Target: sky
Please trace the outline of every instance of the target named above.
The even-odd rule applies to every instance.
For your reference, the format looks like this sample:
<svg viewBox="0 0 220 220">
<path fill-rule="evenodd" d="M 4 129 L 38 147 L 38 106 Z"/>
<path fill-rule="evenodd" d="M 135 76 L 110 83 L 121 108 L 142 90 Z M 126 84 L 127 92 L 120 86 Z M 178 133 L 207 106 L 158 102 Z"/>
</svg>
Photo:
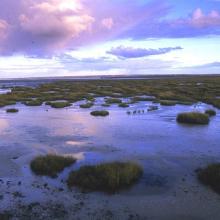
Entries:
<svg viewBox="0 0 220 220">
<path fill-rule="evenodd" d="M 69 76 L 122 75 L 144 75 L 149 74 L 153 75 L 168 74 L 220 74 L 220 0 L 193 0 L 189 1 L 183 0 L 0 0 L 0 79 L 7 78 L 40 77 Z"/>
</svg>

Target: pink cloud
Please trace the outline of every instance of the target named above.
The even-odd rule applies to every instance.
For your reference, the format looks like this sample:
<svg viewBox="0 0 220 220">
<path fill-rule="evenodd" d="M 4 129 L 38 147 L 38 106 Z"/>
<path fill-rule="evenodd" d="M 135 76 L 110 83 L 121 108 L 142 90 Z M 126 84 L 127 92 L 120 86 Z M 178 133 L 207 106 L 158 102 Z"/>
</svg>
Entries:
<svg viewBox="0 0 220 220">
<path fill-rule="evenodd" d="M 5 19 L 6 23 L 10 24 L 8 34 L 4 35 L 6 26 L 2 22 L 0 25 L 0 33 L 5 39 L 0 41 L 0 46 L 4 54 L 22 53 L 40 56 L 45 56 L 54 54 L 73 49 L 90 44 L 120 38 L 124 32 L 131 29 L 141 22 L 150 21 L 156 21 L 168 12 L 169 8 L 164 0 L 155 0 L 149 3 L 140 4 L 140 0 L 135 1 L 123 0 L 120 1 L 98 0 L 15 0 L 1 0 L 0 6 L 9 4 L 8 1 L 10 1 L 10 10 L 13 14 L 12 18 L 5 15 L 2 10 L 0 13 L 0 18 Z"/>
<path fill-rule="evenodd" d="M 179 19 L 173 22 L 172 25 L 175 26 L 183 25 L 186 26 L 190 26 L 192 27 L 201 29 L 202 28 L 206 28 L 211 27 L 220 26 L 220 14 L 218 11 L 214 10 L 210 11 L 208 14 L 204 14 L 202 10 L 203 9 L 197 8 L 196 11 L 195 9 L 190 17 L 191 18 L 183 19 Z"/>
<path fill-rule="evenodd" d="M 4 43 L 8 35 L 9 29 L 9 24 L 4 20 L 0 19 L 0 51 L 1 53 L 4 49 Z"/>
<path fill-rule="evenodd" d="M 190 24 L 196 27 L 203 28 L 201 27 L 215 26 L 220 25 L 220 16 L 219 12 L 214 10 L 212 11 L 208 14 L 207 15 L 203 13 L 203 11 L 199 8 L 197 8 L 193 13 L 192 17 L 190 21 Z"/>
<path fill-rule="evenodd" d="M 9 27 L 8 23 L 4 20 L 0 19 L 0 40 L 2 40 L 6 38 L 8 33 L 8 27 Z"/>
<path fill-rule="evenodd" d="M 40 3 L 33 2 L 29 5 L 29 9 L 24 13 L 19 16 L 20 25 L 23 30 L 31 34 L 40 38 L 52 38 L 52 45 L 48 45 L 49 48 L 57 49 L 65 47 L 69 41 L 79 36 L 82 32 L 91 30 L 91 26 L 95 19 L 91 16 L 90 16 L 86 10 L 80 2 L 81 1 L 75 1 L 69 2 L 69 0 L 47 0 L 46 2 Z"/>
<path fill-rule="evenodd" d="M 110 28 L 111 30 L 114 24 L 114 22 L 112 18 L 106 18 L 104 19 L 103 19 L 101 23 L 102 23 L 103 26 L 110 30 Z"/>
<path fill-rule="evenodd" d="M 220 12 L 213 10 L 206 14 L 199 8 L 194 11 L 190 16 L 182 19 L 168 20 L 166 16 L 171 11 L 172 7 L 167 0 L 155 0 L 149 1 L 137 0 L 133 1 L 129 0 L 122 0 L 118 1 L 114 0 L 0 0 L 0 7 L 9 4 L 10 11 L 14 16 L 8 16 L 4 11 L 0 11 L 0 42 L 1 53 L 7 54 L 20 53 L 41 56 L 51 55 L 90 44 L 117 39 L 131 38 L 132 39 L 144 39 L 154 37 L 189 37 L 216 33 L 220 33 L 220 29 L 215 27 L 220 27 Z"/>
</svg>

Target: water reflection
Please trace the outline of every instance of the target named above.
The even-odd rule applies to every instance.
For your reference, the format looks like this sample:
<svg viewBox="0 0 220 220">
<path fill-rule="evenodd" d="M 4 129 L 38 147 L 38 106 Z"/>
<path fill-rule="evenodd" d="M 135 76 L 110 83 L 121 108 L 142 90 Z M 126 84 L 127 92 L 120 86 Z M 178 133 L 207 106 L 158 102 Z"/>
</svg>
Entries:
<svg viewBox="0 0 220 220">
<path fill-rule="evenodd" d="M 197 109 L 202 111 L 210 106 L 204 104 L 200 104 L 196 106 L 185 106 L 179 105 L 166 107 L 162 106 L 157 111 L 147 112 L 143 114 L 129 115 L 126 113 L 128 109 L 122 109 L 115 106 L 108 108 L 110 115 L 104 118 L 90 116 L 90 111 L 101 107 L 96 105 L 91 109 L 81 109 L 78 107 L 63 109 L 50 109 L 47 112 L 48 106 L 34 107 L 28 107 L 19 105 L 20 112 L 15 115 L 6 114 L 4 110 L 0 112 L 1 117 L 0 122 L 1 142 L 3 146 L 7 146 L 8 155 L 15 151 L 20 155 L 20 159 L 16 161 L 19 167 L 29 163 L 34 155 L 50 153 L 69 155 L 75 155 L 86 164 L 97 163 L 101 161 L 124 160 L 132 160 L 140 162 L 146 169 L 156 170 L 162 166 L 170 169 L 176 162 L 176 158 L 178 158 L 178 164 L 182 161 L 187 161 L 195 166 L 195 158 L 197 158 L 196 163 L 200 163 L 202 157 L 205 164 L 204 154 L 209 158 L 220 154 L 220 150 L 218 144 L 220 141 L 220 123 L 219 110 L 216 117 L 212 118 L 209 126 L 190 126 L 177 124 L 175 119 L 177 114 L 184 111 L 189 111 Z M 149 103 L 142 103 L 136 104 L 130 109 L 146 109 L 148 105 L 153 105 L 150 101 Z M 184 170 L 185 163 L 182 163 L 180 168 Z M 180 169 L 178 166 L 174 169 Z M 22 155 L 18 153 L 22 152 Z"/>
<path fill-rule="evenodd" d="M 9 124 L 7 120 L 5 119 L 0 118 L 0 135 L 1 135 L 5 132 L 8 127 L 9 129 Z"/>
<path fill-rule="evenodd" d="M 85 144 L 85 142 L 77 141 L 67 141 L 66 144 L 68 145 L 77 146 L 81 146 Z"/>
<path fill-rule="evenodd" d="M 11 89 L 1 89 L 0 87 L 0 94 L 6 94 L 11 92 Z"/>
</svg>

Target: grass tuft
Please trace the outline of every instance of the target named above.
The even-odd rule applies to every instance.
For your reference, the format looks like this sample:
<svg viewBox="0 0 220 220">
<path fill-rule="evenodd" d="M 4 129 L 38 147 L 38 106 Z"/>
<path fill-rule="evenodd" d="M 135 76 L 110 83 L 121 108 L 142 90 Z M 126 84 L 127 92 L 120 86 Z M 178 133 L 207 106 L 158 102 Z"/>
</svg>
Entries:
<svg viewBox="0 0 220 220">
<path fill-rule="evenodd" d="M 109 98 L 104 101 L 108 104 L 118 104 L 122 103 L 122 100 L 117 98 Z"/>
<path fill-rule="evenodd" d="M 205 111 L 205 114 L 208 114 L 210 116 L 215 116 L 216 115 L 216 111 L 213 109 L 209 109 Z"/>
<path fill-rule="evenodd" d="M 71 106 L 71 103 L 69 102 L 50 102 L 50 106 L 53 108 L 63 108 Z"/>
<path fill-rule="evenodd" d="M 43 102 L 40 100 L 36 100 L 38 99 L 24 102 L 25 105 L 28 106 L 41 106 Z"/>
<path fill-rule="evenodd" d="M 161 100 L 160 103 L 161 105 L 166 106 L 175 106 L 177 104 L 176 101 L 168 100 Z"/>
<path fill-rule="evenodd" d="M 72 157 L 67 157 L 56 155 L 48 155 L 44 156 L 38 156 L 34 159 L 31 162 L 30 166 L 32 171 L 37 175 L 48 176 L 53 177 L 53 178 L 57 176 L 58 173 L 64 170 L 64 168 L 68 167 L 76 162 L 76 159 Z"/>
<path fill-rule="evenodd" d="M 93 116 L 100 116 L 104 117 L 109 115 L 109 112 L 105 110 L 100 110 L 102 111 L 92 111 L 90 114 Z"/>
<path fill-rule="evenodd" d="M 84 190 L 93 191 L 115 192 L 121 189 L 126 188 L 132 185 L 139 180 L 143 173 L 142 167 L 137 164 L 129 162 L 125 163 L 115 162 L 111 162 L 113 163 L 109 163 L 92 166 L 86 166 L 82 167 L 77 171 L 73 171 L 69 176 L 67 183 L 69 187 L 76 186 Z"/>
<path fill-rule="evenodd" d="M 129 104 L 125 103 L 120 103 L 118 106 L 122 108 L 128 108 L 129 106 Z"/>
<path fill-rule="evenodd" d="M 11 109 L 6 109 L 6 112 L 9 113 L 15 113 L 19 112 L 19 110 L 14 108 L 9 108 Z"/>
<path fill-rule="evenodd" d="M 220 163 L 209 164 L 206 168 L 200 169 L 198 170 L 197 175 L 199 181 L 203 184 L 212 188 L 213 190 L 219 194 L 220 194 Z"/>
<path fill-rule="evenodd" d="M 91 102 L 89 102 L 85 104 L 81 104 L 80 107 L 81 108 L 90 108 L 95 104 Z"/>
<path fill-rule="evenodd" d="M 197 124 L 208 124 L 209 122 L 209 116 L 206 114 L 198 112 L 185 112 L 187 113 L 182 113 L 178 114 L 176 121 L 180 123 Z"/>
</svg>

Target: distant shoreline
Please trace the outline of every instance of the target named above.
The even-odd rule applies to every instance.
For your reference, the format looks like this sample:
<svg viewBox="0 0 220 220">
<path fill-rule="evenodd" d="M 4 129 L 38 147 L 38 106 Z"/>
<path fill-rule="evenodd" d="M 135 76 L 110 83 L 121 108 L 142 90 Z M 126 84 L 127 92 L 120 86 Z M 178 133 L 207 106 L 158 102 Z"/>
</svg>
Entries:
<svg viewBox="0 0 220 220">
<path fill-rule="evenodd" d="M 110 75 L 102 76 L 104 75 L 94 76 L 75 76 L 51 77 L 34 77 L 14 78 L 5 78 L 1 79 L 0 77 L 0 82 L 5 82 L 20 81 L 24 82 L 29 81 L 48 81 L 67 80 L 78 80 L 82 81 L 87 80 L 110 80 L 137 79 L 155 79 L 174 78 L 182 78 L 201 77 L 220 77 L 220 74 L 180 74 L 182 75 L 177 74 L 173 75 L 169 74 L 165 75 Z"/>
</svg>

